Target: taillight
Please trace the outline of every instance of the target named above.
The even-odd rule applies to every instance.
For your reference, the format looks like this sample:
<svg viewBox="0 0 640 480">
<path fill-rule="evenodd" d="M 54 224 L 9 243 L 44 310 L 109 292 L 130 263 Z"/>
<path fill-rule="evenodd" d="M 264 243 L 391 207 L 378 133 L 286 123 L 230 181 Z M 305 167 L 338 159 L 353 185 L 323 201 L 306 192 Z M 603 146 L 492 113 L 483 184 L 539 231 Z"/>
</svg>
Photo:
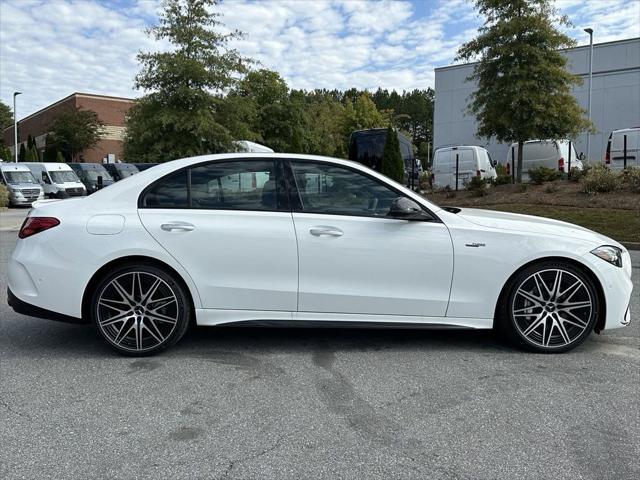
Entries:
<svg viewBox="0 0 640 480">
<path fill-rule="evenodd" d="M 481 176 L 481 172 L 480 170 L 476 170 L 476 176 L 479 177 Z"/>
<path fill-rule="evenodd" d="M 59 225 L 60 221 L 56 218 L 52 217 L 27 217 L 23 223 L 18 235 L 19 238 L 23 239 Z"/>
<path fill-rule="evenodd" d="M 605 162 L 606 164 L 610 164 L 611 161 L 610 156 L 610 144 L 609 144 L 606 151 L 605 158 Z"/>
<path fill-rule="evenodd" d="M 558 161 L 558 169 L 559 171 L 564 172 L 564 158 L 561 157 Z"/>
<path fill-rule="evenodd" d="M 510 169 L 511 170 L 510 164 L 508 161 L 506 164 L 506 174 L 508 175 L 512 174 L 511 173 Z"/>
</svg>

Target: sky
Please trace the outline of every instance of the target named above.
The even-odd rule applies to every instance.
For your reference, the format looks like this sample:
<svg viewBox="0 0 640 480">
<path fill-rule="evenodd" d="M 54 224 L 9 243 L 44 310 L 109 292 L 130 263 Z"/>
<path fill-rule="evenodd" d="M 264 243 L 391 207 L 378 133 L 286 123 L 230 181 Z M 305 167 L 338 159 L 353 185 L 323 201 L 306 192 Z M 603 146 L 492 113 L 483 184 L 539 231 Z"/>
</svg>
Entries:
<svg viewBox="0 0 640 480">
<path fill-rule="evenodd" d="M 474 9 L 473 2 L 462 0 L 415 0 L 411 1 L 369 0 L 225 0 L 218 8 L 226 27 L 243 31 L 245 36 L 231 45 L 242 54 L 259 62 L 259 66 L 278 71 L 292 88 L 365 89 L 375 90 L 379 87 L 399 90 L 433 87 L 434 68 L 451 64 L 460 45 L 474 36 L 482 21 Z M 0 0 L 0 99 L 11 107 L 13 91 L 23 92 L 18 98 L 18 118 L 22 118 L 76 91 L 133 98 L 144 93 L 133 89 L 134 78 L 139 68 L 135 55 L 140 51 L 155 51 L 168 48 L 145 35 L 144 29 L 156 22 L 162 0 Z M 557 0 L 556 5 L 574 24 L 564 30 L 581 45 L 588 43 L 588 35 L 581 30 L 586 27 L 593 27 L 595 43 L 640 36 L 640 0 Z"/>
</svg>

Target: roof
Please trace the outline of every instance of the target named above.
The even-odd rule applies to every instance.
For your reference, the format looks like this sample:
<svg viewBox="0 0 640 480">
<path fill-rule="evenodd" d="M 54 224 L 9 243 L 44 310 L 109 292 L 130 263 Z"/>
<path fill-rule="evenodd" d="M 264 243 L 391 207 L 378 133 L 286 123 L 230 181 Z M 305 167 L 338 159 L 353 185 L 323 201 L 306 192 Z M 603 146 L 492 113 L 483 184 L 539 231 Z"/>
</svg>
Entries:
<svg viewBox="0 0 640 480">
<path fill-rule="evenodd" d="M 18 124 L 25 121 L 46 111 L 60 104 L 65 102 L 74 97 L 88 98 L 109 100 L 116 101 L 120 101 L 126 103 L 133 103 L 135 99 L 124 97 L 111 96 L 105 95 L 85 93 L 79 92 L 75 92 L 71 94 L 19 120 L 18 119 Z M 5 128 L 5 131 L 14 128 L 13 124 L 12 126 Z"/>
<path fill-rule="evenodd" d="M 606 46 L 618 44 L 636 42 L 640 42 L 640 37 L 634 37 L 626 39 L 598 43 L 594 43 L 594 48 L 602 46 Z M 464 68 L 473 65 L 475 65 L 480 62 L 470 62 L 466 63 L 462 63 L 434 68 L 434 72 L 439 71 L 458 68 Z M 589 44 L 573 47 L 559 50 L 565 52 L 591 48 Z"/>
</svg>

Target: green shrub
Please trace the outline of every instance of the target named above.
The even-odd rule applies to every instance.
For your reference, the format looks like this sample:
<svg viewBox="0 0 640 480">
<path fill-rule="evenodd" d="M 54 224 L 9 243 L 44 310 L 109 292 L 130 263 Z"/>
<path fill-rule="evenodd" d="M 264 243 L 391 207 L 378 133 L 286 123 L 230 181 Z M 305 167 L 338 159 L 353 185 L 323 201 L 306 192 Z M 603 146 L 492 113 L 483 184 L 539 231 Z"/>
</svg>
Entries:
<svg viewBox="0 0 640 480">
<path fill-rule="evenodd" d="M 480 177 L 474 176 L 466 184 L 466 189 L 474 196 L 480 197 L 484 196 L 488 193 L 487 190 L 487 185 L 488 183 L 486 179 Z"/>
<path fill-rule="evenodd" d="M 448 185 L 446 185 L 441 191 L 444 193 L 446 198 L 455 198 L 456 196 L 456 191 L 453 189 Z"/>
<path fill-rule="evenodd" d="M 540 166 L 528 170 L 530 182 L 540 185 L 544 183 L 556 180 L 560 178 L 560 172 L 556 169 Z"/>
<path fill-rule="evenodd" d="M 640 193 L 640 167 L 629 167 L 622 171 L 622 181 L 623 187 L 627 188 L 636 193 Z"/>
<path fill-rule="evenodd" d="M 510 184 L 512 180 L 510 175 L 507 174 L 506 169 L 502 164 L 497 164 L 495 168 L 497 175 L 497 177 L 492 180 L 493 185 L 499 185 Z"/>
<path fill-rule="evenodd" d="M 616 174 L 611 170 L 603 165 L 598 165 L 591 168 L 581 179 L 582 189 L 582 193 L 605 193 L 610 192 L 621 186 L 621 175 Z"/>
<path fill-rule="evenodd" d="M 572 167 L 568 176 L 568 180 L 575 182 L 579 182 L 581 180 L 588 170 L 588 167 L 585 167 L 581 170 L 575 167 Z"/>
<path fill-rule="evenodd" d="M 0 207 L 7 207 L 9 204 L 9 199 L 8 190 L 5 185 L 1 184 L 0 185 Z"/>
</svg>

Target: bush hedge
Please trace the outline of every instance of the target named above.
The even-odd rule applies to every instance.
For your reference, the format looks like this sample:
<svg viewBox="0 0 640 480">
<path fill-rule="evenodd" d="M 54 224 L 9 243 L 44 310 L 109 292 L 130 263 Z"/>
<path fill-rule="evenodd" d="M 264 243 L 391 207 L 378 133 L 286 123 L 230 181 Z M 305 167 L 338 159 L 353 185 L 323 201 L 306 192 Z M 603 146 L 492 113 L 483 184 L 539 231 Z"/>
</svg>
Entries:
<svg viewBox="0 0 640 480">
<path fill-rule="evenodd" d="M 582 190 L 585 193 L 607 193 L 612 191 L 621 186 L 621 176 L 603 165 L 596 165 L 589 169 L 589 171 L 581 178 Z"/>
<path fill-rule="evenodd" d="M 556 180 L 560 178 L 560 172 L 556 169 L 540 166 L 528 170 L 528 173 L 530 181 L 531 182 L 539 185 L 547 182 Z"/>
<path fill-rule="evenodd" d="M 5 185 L 0 184 L 0 207 L 7 207 L 9 204 L 9 199 L 8 190 Z"/>
</svg>

